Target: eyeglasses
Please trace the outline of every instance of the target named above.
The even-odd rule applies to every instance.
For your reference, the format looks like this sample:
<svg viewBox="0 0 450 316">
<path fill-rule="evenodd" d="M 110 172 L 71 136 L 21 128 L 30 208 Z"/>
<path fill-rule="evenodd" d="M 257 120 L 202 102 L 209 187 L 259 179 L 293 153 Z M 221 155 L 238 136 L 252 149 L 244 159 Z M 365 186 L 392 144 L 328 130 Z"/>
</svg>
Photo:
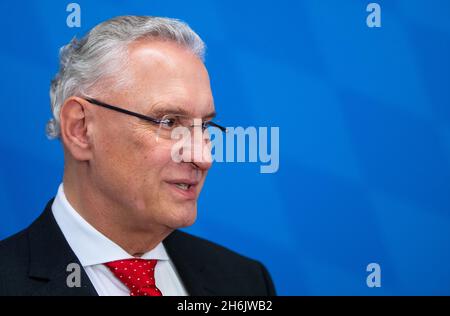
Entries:
<svg viewBox="0 0 450 316">
<path fill-rule="evenodd" d="M 194 127 L 201 127 L 202 132 L 208 132 L 208 135 L 214 134 L 218 132 L 227 132 L 226 128 L 211 121 L 202 121 L 199 119 L 195 119 L 184 115 L 172 114 L 166 114 L 160 119 L 134 112 L 115 106 L 102 102 L 93 98 L 84 98 L 84 100 L 92 104 L 125 114 L 139 118 L 158 126 L 157 135 L 157 139 L 161 138 L 168 139 L 172 139 L 172 133 L 177 127 L 182 127 L 190 129 Z M 194 124 L 200 120 L 201 124 Z"/>
</svg>

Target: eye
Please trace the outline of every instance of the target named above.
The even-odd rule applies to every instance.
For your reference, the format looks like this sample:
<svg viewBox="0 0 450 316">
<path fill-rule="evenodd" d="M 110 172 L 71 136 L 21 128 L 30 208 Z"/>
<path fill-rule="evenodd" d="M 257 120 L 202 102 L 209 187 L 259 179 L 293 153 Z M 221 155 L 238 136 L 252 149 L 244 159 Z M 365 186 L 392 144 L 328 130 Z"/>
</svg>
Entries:
<svg viewBox="0 0 450 316">
<path fill-rule="evenodd" d="M 165 128 L 170 129 L 176 126 L 177 126 L 178 122 L 178 118 L 174 116 L 165 116 L 160 122 L 161 127 Z"/>
</svg>

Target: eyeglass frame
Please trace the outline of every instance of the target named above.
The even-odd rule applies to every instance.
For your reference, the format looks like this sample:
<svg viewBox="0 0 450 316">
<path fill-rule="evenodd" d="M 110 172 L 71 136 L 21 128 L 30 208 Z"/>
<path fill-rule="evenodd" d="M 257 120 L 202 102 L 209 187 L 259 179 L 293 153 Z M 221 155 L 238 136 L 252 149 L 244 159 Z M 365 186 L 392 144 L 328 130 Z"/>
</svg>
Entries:
<svg viewBox="0 0 450 316">
<path fill-rule="evenodd" d="M 160 125 L 163 121 L 163 119 L 159 119 L 149 116 L 131 111 L 117 106 L 111 105 L 93 98 L 81 98 L 84 100 L 92 104 L 112 110 L 118 112 L 139 118 L 146 121 L 156 124 Z M 205 121 L 207 122 L 202 122 L 202 130 L 206 129 L 208 126 L 203 125 L 206 124 L 218 128 L 223 132 L 227 133 L 227 128 L 217 124 L 211 121 Z"/>
</svg>

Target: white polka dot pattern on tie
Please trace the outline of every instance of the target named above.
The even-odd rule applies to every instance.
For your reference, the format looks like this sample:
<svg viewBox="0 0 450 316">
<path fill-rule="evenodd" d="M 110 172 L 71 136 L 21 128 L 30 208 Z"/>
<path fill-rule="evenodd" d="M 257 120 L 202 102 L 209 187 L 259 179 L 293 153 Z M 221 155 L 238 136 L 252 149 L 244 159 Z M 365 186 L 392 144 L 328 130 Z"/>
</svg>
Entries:
<svg viewBox="0 0 450 316">
<path fill-rule="evenodd" d="M 128 259 L 124 260 L 109 262 L 105 264 L 119 280 L 127 286 L 130 291 L 130 296 L 162 296 L 162 294 L 156 286 L 154 278 L 154 268 L 157 264 L 157 260 L 133 259 Z"/>
</svg>

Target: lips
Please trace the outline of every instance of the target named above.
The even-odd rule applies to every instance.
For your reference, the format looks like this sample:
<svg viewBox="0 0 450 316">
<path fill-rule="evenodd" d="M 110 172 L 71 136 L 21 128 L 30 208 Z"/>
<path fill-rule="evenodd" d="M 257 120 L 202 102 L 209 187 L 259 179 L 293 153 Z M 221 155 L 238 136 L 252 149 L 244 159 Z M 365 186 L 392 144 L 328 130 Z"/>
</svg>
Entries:
<svg viewBox="0 0 450 316">
<path fill-rule="evenodd" d="M 190 184 L 182 183 L 175 183 L 176 186 L 181 189 L 187 191 L 191 186 Z"/>
<path fill-rule="evenodd" d="M 200 182 L 188 179 L 179 179 L 175 180 L 167 181 L 172 190 L 178 197 L 182 197 L 186 199 L 196 199 L 197 197 L 197 186 Z"/>
</svg>

